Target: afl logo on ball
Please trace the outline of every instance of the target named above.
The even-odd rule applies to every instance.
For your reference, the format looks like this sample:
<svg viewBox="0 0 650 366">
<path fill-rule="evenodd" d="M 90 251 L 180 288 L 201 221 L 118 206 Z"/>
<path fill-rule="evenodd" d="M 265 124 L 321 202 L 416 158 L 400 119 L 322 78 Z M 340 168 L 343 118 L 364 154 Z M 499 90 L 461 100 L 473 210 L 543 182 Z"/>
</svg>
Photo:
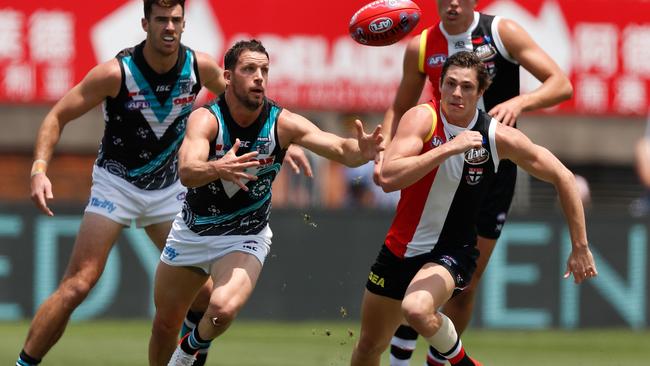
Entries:
<svg viewBox="0 0 650 366">
<path fill-rule="evenodd" d="M 382 33 L 392 28 L 393 24 L 393 22 L 390 18 L 386 17 L 376 19 L 369 24 L 368 29 L 373 33 Z"/>
<path fill-rule="evenodd" d="M 479 165 L 485 162 L 489 159 L 489 152 L 483 147 L 478 148 L 474 148 L 469 150 L 465 152 L 464 157 L 465 162 L 471 165 Z"/>
</svg>

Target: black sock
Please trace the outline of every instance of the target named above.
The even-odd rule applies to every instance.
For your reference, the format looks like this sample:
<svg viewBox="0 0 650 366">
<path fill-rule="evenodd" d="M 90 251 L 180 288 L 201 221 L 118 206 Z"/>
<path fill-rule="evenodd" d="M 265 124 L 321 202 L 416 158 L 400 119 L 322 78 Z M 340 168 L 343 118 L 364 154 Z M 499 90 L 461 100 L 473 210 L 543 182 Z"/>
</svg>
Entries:
<svg viewBox="0 0 650 366">
<path fill-rule="evenodd" d="M 393 338 L 391 342 L 391 346 L 390 351 L 392 356 L 400 360 L 407 360 L 411 358 L 415 345 L 414 341 L 417 340 L 418 334 L 414 329 L 409 326 L 405 325 L 400 325 L 395 333 Z M 405 345 L 411 343 L 413 347 Z"/>
<path fill-rule="evenodd" d="M 210 344 L 211 340 L 204 340 L 199 334 L 199 330 L 197 325 L 192 332 L 182 339 L 180 346 L 183 351 L 188 354 L 197 354 L 198 350 L 204 348 L 208 348 Z"/>
<path fill-rule="evenodd" d="M 442 364 L 442 365 L 446 364 L 446 358 L 438 351 L 432 346 L 429 346 L 429 353 L 427 356 L 426 363 L 427 361 L 427 366 L 436 366 Z"/>
<path fill-rule="evenodd" d="M 189 310 L 186 315 L 186 318 L 187 320 L 195 325 L 199 323 L 204 314 L 204 312 L 197 312 L 190 310 Z"/>
<path fill-rule="evenodd" d="M 21 350 L 19 357 L 19 361 L 20 360 L 30 365 L 38 365 L 41 361 L 41 359 L 34 358 L 28 355 L 24 350 Z"/>
</svg>

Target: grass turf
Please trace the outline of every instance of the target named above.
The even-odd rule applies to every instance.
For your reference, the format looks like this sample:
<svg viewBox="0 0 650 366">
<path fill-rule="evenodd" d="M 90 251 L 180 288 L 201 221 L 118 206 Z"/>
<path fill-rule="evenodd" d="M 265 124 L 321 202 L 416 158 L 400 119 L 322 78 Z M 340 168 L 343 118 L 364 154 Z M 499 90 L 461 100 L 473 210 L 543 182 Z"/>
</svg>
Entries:
<svg viewBox="0 0 650 366">
<path fill-rule="evenodd" d="M 650 331 L 611 330 L 543 331 L 503 331 L 472 329 L 462 339 L 469 353 L 486 365 L 510 366 L 585 365 L 593 366 L 642 365 L 650 364 Z M 207 365 L 232 366 L 348 366 L 352 348 L 358 337 L 358 323 L 334 322 L 308 322 L 304 323 L 236 321 L 232 327 L 212 346 Z M 43 364 L 47 366 L 104 365 L 147 365 L 147 347 L 150 329 L 150 321 L 93 321 L 70 324 L 63 337 L 47 356 Z M 28 322 L 0 322 L 0 364 L 9 365 L 14 363 L 27 331 Z M 426 348 L 421 338 L 411 365 L 419 366 L 423 363 Z M 389 365 L 386 353 L 381 365 Z"/>
</svg>

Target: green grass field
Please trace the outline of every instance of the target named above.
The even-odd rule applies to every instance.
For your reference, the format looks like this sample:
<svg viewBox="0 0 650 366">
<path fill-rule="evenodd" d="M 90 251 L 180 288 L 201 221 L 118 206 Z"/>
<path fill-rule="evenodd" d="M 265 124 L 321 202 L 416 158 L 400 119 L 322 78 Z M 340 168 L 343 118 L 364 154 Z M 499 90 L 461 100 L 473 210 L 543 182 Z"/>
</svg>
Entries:
<svg viewBox="0 0 650 366">
<path fill-rule="evenodd" d="M 534 331 L 501 331 L 471 330 L 462 339 L 469 353 L 487 365 L 510 366 L 539 366 L 558 365 L 577 366 L 650 365 L 650 331 L 638 332 L 627 330 Z M 223 366 L 339 366 L 348 365 L 352 348 L 358 333 L 358 323 L 326 323 L 322 322 L 294 323 L 238 321 L 234 324 L 226 334 L 213 344 L 207 364 Z M 149 321 L 94 321 L 71 324 L 62 339 L 45 359 L 44 366 L 107 365 L 146 365 L 146 356 L 150 325 Z M 0 323 L 0 365 L 13 365 L 27 331 L 28 323 Z M 412 365 L 419 366 L 423 365 L 425 346 L 420 340 Z M 387 356 L 381 365 L 388 365 Z"/>
</svg>

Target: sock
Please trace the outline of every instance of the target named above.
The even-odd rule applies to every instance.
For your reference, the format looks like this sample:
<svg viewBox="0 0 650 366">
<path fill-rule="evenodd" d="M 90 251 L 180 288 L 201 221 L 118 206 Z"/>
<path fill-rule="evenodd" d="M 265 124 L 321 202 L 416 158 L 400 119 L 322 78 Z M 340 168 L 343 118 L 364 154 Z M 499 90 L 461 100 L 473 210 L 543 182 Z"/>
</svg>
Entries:
<svg viewBox="0 0 650 366">
<path fill-rule="evenodd" d="M 446 365 L 447 361 L 447 359 L 437 351 L 434 347 L 430 346 L 429 347 L 426 362 L 426 366 L 442 366 Z"/>
<path fill-rule="evenodd" d="M 195 312 L 191 310 L 189 310 L 186 315 L 185 319 L 184 319 L 181 331 L 181 337 L 185 336 L 188 333 L 194 329 L 201 319 L 205 313 L 201 312 Z"/>
<path fill-rule="evenodd" d="M 41 361 L 41 359 L 37 359 L 30 356 L 26 354 L 24 350 L 21 350 L 19 357 L 16 362 L 16 366 L 34 366 L 38 365 Z"/>
<path fill-rule="evenodd" d="M 439 353 L 450 362 L 453 366 L 475 366 L 479 365 L 467 355 L 463 347 L 460 339 L 451 320 L 442 313 L 438 313 L 441 319 L 441 324 L 439 330 L 433 336 L 426 338 L 426 339 L 432 347 L 437 350 L 446 350 Z"/>
<path fill-rule="evenodd" d="M 188 354 L 194 355 L 201 349 L 209 348 L 211 340 L 205 340 L 201 338 L 199 334 L 198 327 L 195 327 L 192 332 L 191 332 L 181 340 L 180 347 L 184 352 Z"/>
<path fill-rule="evenodd" d="M 406 325 L 400 325 L 391 341 L 390 356 L 390 366 L 409 366 L 409 361 L 416 346 L 416 342 L 418 335 L 414 329 Z"/>
</svg>

